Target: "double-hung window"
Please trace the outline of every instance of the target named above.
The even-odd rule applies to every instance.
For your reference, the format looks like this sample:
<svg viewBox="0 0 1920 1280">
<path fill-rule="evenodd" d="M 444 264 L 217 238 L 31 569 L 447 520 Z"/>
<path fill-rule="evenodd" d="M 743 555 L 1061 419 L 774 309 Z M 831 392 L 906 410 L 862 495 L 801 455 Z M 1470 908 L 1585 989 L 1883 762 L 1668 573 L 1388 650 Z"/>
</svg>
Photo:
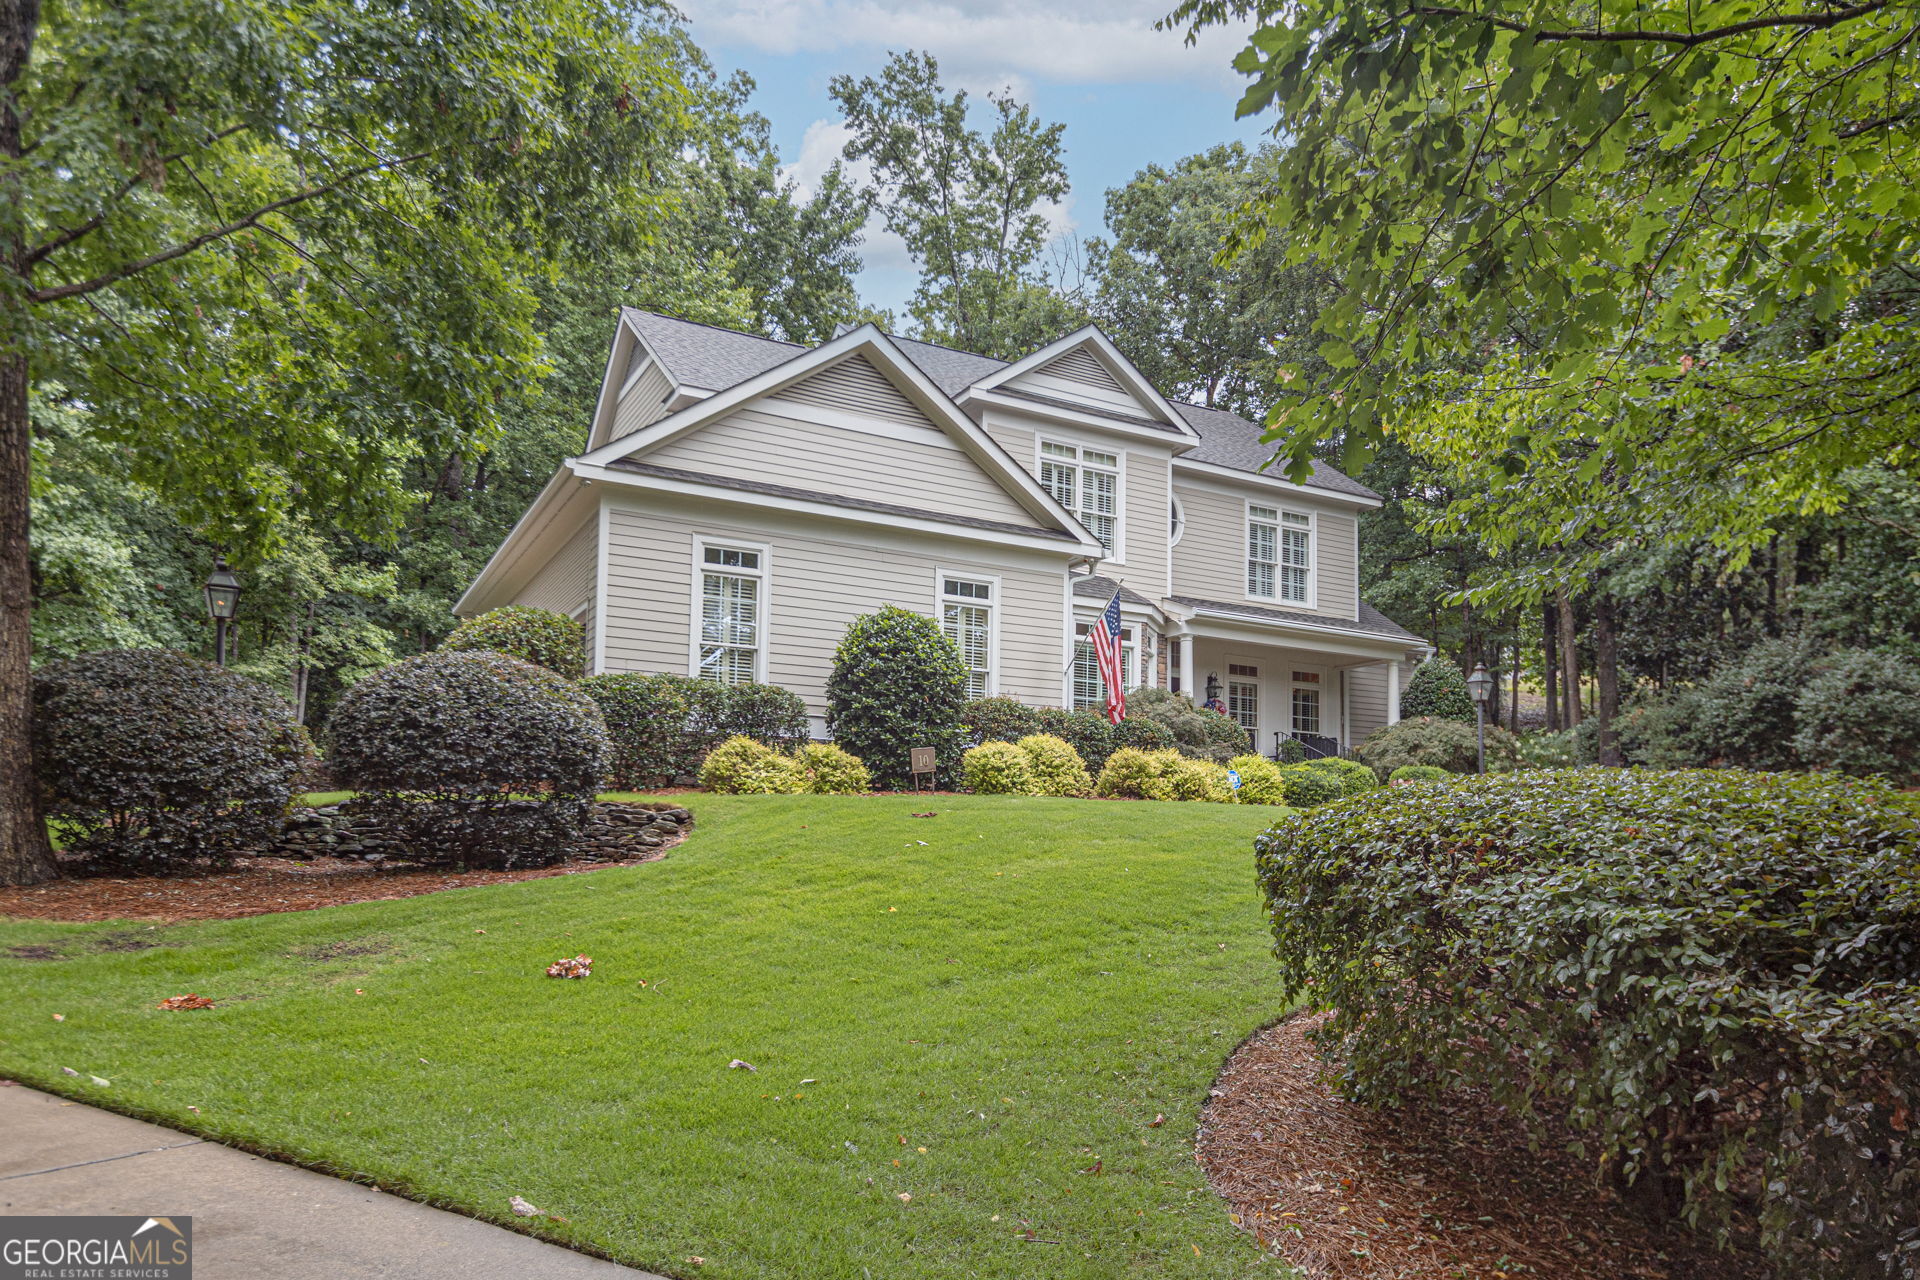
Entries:
<svg viewBox="0 0 1920 1280">
<path fill-rule="evenodd" d="M 1228 669 L 1229 678 L 1227 704 L 1228 714 L 1246 730 L 1252 740 L 1257 742 L 1259 731 L 1259 697 L 1258 668 L 1251 665 L 1230 663 Z"/>
<path fill-rule="evenodd" d="M 1252 504 L 1247 507 L 1247 594 L 1251 597 L 1300 604 L 1311 603 L 1311 554 L 1312 520 L 1308 515 Z"/>
<path fill-rule="evenodd" d="M 990 581 L 951 577 L 943 574 L 941 578 L 940 617 L 943 631 L 956 647 L 967 670 L 968 698 L 975 699 L 989 696 L 992 686 L 994 584 Z"/>
<path fill-rule="evenodd" d="M 1076 625 L 1072 687 L 1073 710 L 1106 711 L 1106 692 L 1098 660 L 1090 639 L 1090 624 Z M 1136 667 L 1136 654 L 1133 629 L 1128 627 L 1121 630 L 1121 663 L 1123 683 L 1131 686 L 1135 683 Z"/>
<path fill-rule="evenodd" d="M 1042 442 L 1040 446 L 1039 477 L 1044 488 L 1100 541 L 1110 555 L 1118 555 L 1117 531 L 1119 503 L 1119 458 L 1117 454 L 1052 442 Z"/>
<path fill-rule="evenodd" d="M 759 680 L 764 669 L 766 572 L 764 553 L 759 549 L 701 542 L 699 562 L 700 596 L 696 675 L 729 684 L 743 684 Z"/>
</svg>

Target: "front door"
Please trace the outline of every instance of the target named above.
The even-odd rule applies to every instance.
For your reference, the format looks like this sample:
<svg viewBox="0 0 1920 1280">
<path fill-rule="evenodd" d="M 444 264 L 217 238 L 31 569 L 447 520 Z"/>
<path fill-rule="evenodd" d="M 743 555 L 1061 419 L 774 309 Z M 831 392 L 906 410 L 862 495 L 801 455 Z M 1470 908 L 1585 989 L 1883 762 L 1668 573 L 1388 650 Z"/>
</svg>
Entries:
<svg viewBox="0 0 1920 1280">
<path fill-rule="evenodd" d="M 1287 685 L 1289 699 L 1287 727 L 1315 754 L 1337 754 L 1339 747 L 1330 694 L 1328 673 L 1322 670 L 1289 665 Z"/>
</svg>

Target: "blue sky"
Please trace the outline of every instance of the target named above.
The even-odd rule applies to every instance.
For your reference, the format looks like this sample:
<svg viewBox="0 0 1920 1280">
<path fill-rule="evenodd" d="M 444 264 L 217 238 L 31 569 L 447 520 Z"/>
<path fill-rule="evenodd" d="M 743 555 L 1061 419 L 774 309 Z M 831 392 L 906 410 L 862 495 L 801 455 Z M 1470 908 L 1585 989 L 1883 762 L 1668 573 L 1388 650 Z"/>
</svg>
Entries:
<svg viewBox="0 0 1920 1280">
<path fill-rule="evenodd" d="M 759 83 L 754 106 L 772 122 L 775 141 L 795 178 L 805 187 L 838 155 L 846 135 L 826 85 L 835 73 L 877 74 L 890 50 L 923 49 L 937 56 L 948 88 L 966 88 L 978 99 L 994 88 L 1009 88 L 1045 121 L 1065 123 L 1065 156 L 1073 190 L 1063 207 L 1048 211 L 1060 235 L 1077 240 L 1103 232 L 1104 194 L 1150 163 L 1166 163 L 1226 140 L 1255 143 L 1263 136 L 1259 122 L 1233 119 L 1240 81 L 1229 62 L 1244 42 L 1241 32 L 1216 31 L 1190 49 L 1179 35 L 1151 29 L 1175 0 L 1056 0 L 1042 7 L 999 0 L 680 0 L 694 36 L 722 71 L 745 70 Z M 897 239 L 871 226 L 859 285 L 865 302 L 901 311 L 916 278 Z"/>
</svg>

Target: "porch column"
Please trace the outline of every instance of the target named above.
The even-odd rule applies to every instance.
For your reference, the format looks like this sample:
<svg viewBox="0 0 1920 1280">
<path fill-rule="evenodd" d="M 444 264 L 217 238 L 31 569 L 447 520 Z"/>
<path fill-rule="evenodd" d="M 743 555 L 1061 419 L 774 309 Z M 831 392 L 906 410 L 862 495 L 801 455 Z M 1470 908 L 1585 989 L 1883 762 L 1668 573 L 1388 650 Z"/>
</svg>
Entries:
<svg viewBox="0 0 1920 1280">
<path fill-rule="evenodd" d="M 1190 700 L 1198 702 L 1194 698 L 1194 649 L 1195 637 L 1190 634 L 1180 637 L 1181 650 L 1179 668 L 1180 689 Z"/>
<path fill-rule="evenodd" d="M 1389 725 L 1397 723 L 1400 719 L 1400 684 L 1401 660 L 1397 658 L 1388 663 L 1387 678 L 1387 721 Z"/>
</svg>

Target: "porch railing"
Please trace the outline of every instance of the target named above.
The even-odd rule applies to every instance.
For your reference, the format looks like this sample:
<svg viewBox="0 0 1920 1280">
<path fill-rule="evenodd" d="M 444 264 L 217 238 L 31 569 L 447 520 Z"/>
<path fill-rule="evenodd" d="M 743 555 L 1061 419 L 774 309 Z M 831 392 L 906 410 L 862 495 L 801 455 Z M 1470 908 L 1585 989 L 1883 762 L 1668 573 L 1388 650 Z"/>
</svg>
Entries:
<svg viewBox="0 0 1920 1280">
<path fill-rule="evenodd" d="M 1304 750 L 1306 759 L 1337 757 L 1340 753 L 1340 744 L 1337 738 L 1331 736 L 1277 729 L 1274 734 L 1274 746 L 1270 757 L 1278 762 L 1282 757 L 1283 742 L 1290 739 L 1299 743 Z"/>
</svg>

